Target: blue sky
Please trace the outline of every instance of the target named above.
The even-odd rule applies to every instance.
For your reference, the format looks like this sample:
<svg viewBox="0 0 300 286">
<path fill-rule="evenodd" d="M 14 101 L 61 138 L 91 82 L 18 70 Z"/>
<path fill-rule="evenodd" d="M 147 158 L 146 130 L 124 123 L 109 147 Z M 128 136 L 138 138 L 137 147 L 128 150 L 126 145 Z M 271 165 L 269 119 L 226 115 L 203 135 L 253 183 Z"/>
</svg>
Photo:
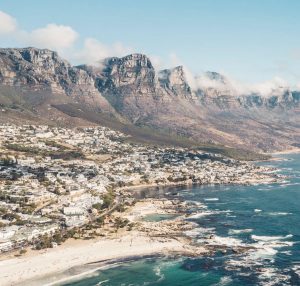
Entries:
<svg viewBox="0 0 300 286">
<path fill-rule="evenodd" d="M 65 57 L 75 63 L 79 63 L 85 60 L 91 61 L 96 58 L 98 53 L 100 57 L 115 55 L 119 56 L 131 52 L 142 52 L 151 56 L 156 65 L 163 67 L 178 64 L 185 64 L 194 74 L 207 70 L 222 72 L 237 80 L 251 83 L 269 80 L 275 77 L 280 77 L 295 85 L 300 83 L 300 23 L 299 18 L 300 0 L 158 0 L 53 0 L 49 1 L 27 0 L 0 0 L 0 10 L 14 19 L 15 27 L 14 31 L 2 33 L 0 28 L 1 47 L 34 45 L 44 47 L 48 44 L 52 48 L 57 50 Z M 51 36 L 47 36 L 49 30 L 60 33 L 61 39 L 50 43 Z M 49 27 L 49 23 L 57 25 Z"/>
</svg>

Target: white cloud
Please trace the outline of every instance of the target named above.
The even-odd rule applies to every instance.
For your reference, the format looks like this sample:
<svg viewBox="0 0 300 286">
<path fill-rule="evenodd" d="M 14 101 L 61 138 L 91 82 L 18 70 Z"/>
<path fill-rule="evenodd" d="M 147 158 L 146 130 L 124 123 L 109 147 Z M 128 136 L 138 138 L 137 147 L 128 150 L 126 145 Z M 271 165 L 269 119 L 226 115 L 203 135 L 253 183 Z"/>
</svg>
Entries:
<svg viewBox="0 0 300 286">
<path fill-rule="evenodd" d="M 201 75 L 196 77 L 195 80 L 195 84 L 197 88 L 202 89 L 207 89 L 212 88 L 220 90 L 223 90 L 228 89 L 229 84 L 230 85 L 228 80 L 225 81 L 225 82 L 215 79 L 211 78 L 208 74 L 203 74 Z"/>
<path fill-rule="evenodd" d="M 182 60 L 178 57 L 176 53 L 173 52 L 169 54 L 169 61 L 168 65 L 173 67 L 178 66 L 183 66 L 185 77 L 191 89 L 196 90 L 197 88 L 197 84 L 195 76 L 193 73 Z"/>
<path fill-rule="evenodd" d="M 27 40 L 29 44 L 37 47 L 58 50 L 58 51 L 72 47 L 78 37 L 78 33 L 68 26 L 53 24 L 49 24 L 44 27 L 39 28 L 27 34 Z"/>
<path fill-rule="evenodd" d="M 15 32 L 17 28 L 17 21 L 11 16 L 1 11 L 0 12 L 0 35 L 7 34 L 9 34 Z"/>
<path fill-rule="evenodd" d="M 187 66 L 177 55 L 176 53 L 170 53 L 168 62 L 166 66 L 173 67 L 180 65 L 183 66 L 184 71 L 186 79 L 188 83 L 193 90 L 202 89 L 202 90 L 211 89 L 216 89 L 227 94 L 230 94 L 234 96 L 245 95 L 256 93 L 266 97 L 273 95 L 282 95 L 285 91 L 290 89 L 289 85 L 286 81 L 279 77 L 275 77 L 272 79 L 267 81 L 254 84 L 249 84 L 235 80 L 230 76 L 224 73 L 220 73 L 221 79 L 214 79 L 208 75 L 210 74 L 205 72 L 198 74 L 200 75 L 195 75 Z M 160 63 L 161 67 L 163 65 Z"/>
<path fill-rule="evenodd" d="M 254 93 L 259 94 L 266 97 L 274 95 L 280 95 L 291 88 L 286 81 L 279 77 L 274 77 L 273 79 L 263 82 L 255 84 L 249 84 L 238 81 L 227 75 L 223 73 L 220 74 L 220 78 L 214 78 L 209 75 L 209 73 L 202 73 L 198 75 L 193 74 L 191 71 L 175 53 L 171 53 L 169 56 L 169 60 L 170 66 L 174 67 L 180 65 L 182 65 L 184 69 L 186 80 L 193 90 L 197 90 L 200 89 L 204 90 L 211 89 L 216 89 L 229 95 L 235 96 L 244 95 L 248 95 Z"/>
<path fill-rule="evenodd" d="M 83 63 L 97 65 L 105 58 L 115 56 L 124 56 L 127 54 L 133 52 L 131 48 L 125 46 L 121 43 L 117 42 L 112 45 L 106 45 L 93 38 L 84 39 L 83 48 L 79 49 L 75 47 L 75 43 L 79 39 L 79 35 L 72 27 L 64 25 L 59 25 L 54 23 L 48 24 L 46 26 L 37 28 L 31 31 L 27 31 L 18 27 L 17 22 L 12 16 L 0 11 L 0 35 L 7 34 L 16 41 L 17 41 L 20 46 L 31 46 L 39 48 L 45 48 L 57 51 L 61 55 L 65 57 L 69 60 L 78 63 Z"/>
<path fill-rule="evenodd" d="M 282 94 L 285 91 L 289 89 L 289 86 L 287 82 L 281 78 L 279 77 L 275 77 L 271 80 L 267 81 L 253 85 L 252 88 L 253 91 L 265 96 L 278 95 Z"/>
<path fill-rule="evenodd" d="M 284 80 L 278 77 L 274 77 L 273 79 L 263 82 L 255 84 L 248 84 L 237 81 L 227 76 L 221 75 L 224 77 L 224 81 L 211 79 L 207 74 L 203 74 L 203 75 L 196 77 L 196 85 L 198 89 L 210 89 L 208 88 L 217 89 L 220 91 L 226 92 L 236 96 L 241 95 L 258 94 L 262 96 L 267 97 L 274 95 L 281 95 L 286 91 L 290 89 L 288 83 Z"/>
<path fill-rule="evenodd" d="M 10 15 L 0 11 L 0 36 L 9 35 L 13 39 L 17 41 L 21 45 L 34 46 L 40 48 L 46 48 L 55 50 L 60 52 L 73 46 L 78 37 L 78 33 L 69 26 L 60 25 L 53 23 L 49 24 L 44 27 L 38 28 L 31 31 L 27 31 L 22 29 L 23 28 L 18 27 L 17 20 Z"/>
<path fill-rule="evenodd" d="M 163 61 L 162 61 L 161 57 L 160 57 L 156 55 L 150 55 L 148 56 L 153 66 L 156 71 L 162 70 L 164 67 Z"/>
<path fill-rule="evenodd" d="M 123 56 L 127 54 L 132 52 L 132 48 L 126 47 L 120 43 L 116 43 L 110 46 L 111 45 L 106 45 L 93 38 L 88 38 L 84 40 L 84 44 L 82 49 L 74 53 L 72 57 L 76 62 L 83 63 L 91 65 L 101 65 L 101 60 L 102 60 L 109 57 L 116 56 Z"/>
<path fill-rule="evenodd" d="M 293 87 L 297 90 L 300 90 L 300 83 L 295 84 L 295 87 Z"/>
<path fill-rule="evenodd" d="M 163 59 L 159 56 L 151 54 L 149 55 L 148 56 L 151 61 L 152 64 L 156 70 L 157 71 L 165 69 L 169 69 L 169 68 L 177 66 L 182 65 L 182 61 L 179 59 L 175 53 L 170 53 L 167 58 L 168 59 Z"/>
<path fill-rule="evenodd" d="M 183 64 L 182 60 L 178 57 L 176 53 L 173 52 L 169 54 L 169 61 L 171 66 L 176 66 L 183 65 Z"/>
</svg>

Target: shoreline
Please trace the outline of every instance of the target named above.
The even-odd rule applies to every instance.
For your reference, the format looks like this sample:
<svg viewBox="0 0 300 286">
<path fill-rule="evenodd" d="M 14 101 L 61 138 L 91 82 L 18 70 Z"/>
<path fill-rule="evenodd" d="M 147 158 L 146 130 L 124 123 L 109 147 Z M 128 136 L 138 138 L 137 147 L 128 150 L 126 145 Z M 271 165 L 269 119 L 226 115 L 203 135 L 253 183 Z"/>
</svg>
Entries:
<svg viewBox="0 0 300 286">
<path fill-rule="evenodd" d="M 279 156 L 282 155 L 286 155 L 299 154 L 300 152 L 300 148 L 292 148 L 294 149 L 289 149 L 281 151 L 274 152 L 270 153 L 264 153 L 264 154 L 272 156 L 269 159 L 265 160 L 265 162 L 280 161 L 284 160 L 285 159 Z M 263 161 L 257 161 L 259 162 L 263 162 Z"/>
<path fill-rule="evenodd" d="M 280 155 L 289 154 L 296 154 L 300 153 L 300 148 L 291 148 L 293 149 L 282 150 L 284 151 L 279 151 L 271 153 L 269 154 L 272 156 Z"/>
<path fill-rule="evenodd" d="M 78 240 L 70 239 L 61 245 L 55 248 L 38 251 L 29 251 L 25 256 L 8 258 L 0 260 L 1 273 L 0 274 L 0 285 L 24 285 L 24 281 L 28 285 L 36 286 L 41 285 L 60 285 L 57 283 L 68 281 L 75 275 L 79 278 L 86 274 L 94 272 L 101 267 L 109 267 L 110 263 L 102 265 L 98 265 L 97 268 L 89 269 L 80 273 L 73 273 L 74 269 L 81 270 L 85 268 L 89 268 L 93 264 L 105 261 L 127 260 L 133 257 L 140 258 L 147 256 L 166 256 L 179 254 L 185 256 L 201 255 L 206 254 L 210 251 L 203 247 L 196 249 L 191 246 L 187 238 L 175 233 L 183 233 L 182 229 L 178 228 L 174 231 L 175 235 L 170 234 L 174 229 L 176 220 L 172 220 L 171 225 L 156 226 L 152 229 L 143 226 L 144 229 L 134 230 L 124 233 L 113 233 L 105 238 L 98 238 L 87 240 Z M 124 217 L 130 217 L 133 221 L 138 220 L 150 213 L 161 213 L 165 211 L 178 210 L 169 204 L 163 199 L 150 199 L 150 206 L 148 199 L 140 200 L 131 208 L 131 213 L 126 212 L 121 215 Z M 179 182 L 161 185 L 155 184 L 143 184 L 121 188 L 117 189 L 120 193 L 151 188 L 185 187 L 190 187 L 194 185 L 205 185 L 188 181 L 186 182 Z M 255 175 L 252 179 L 242 180 L 238 179 L 228 183 L 225 185 L 248 184 L 266 184 L 274 182 L 274 177 L 266 175 L 261 177 Z M 152 231 L 157 232 L 152 237 Z"/>
<path fill-rule="evenodd" d="M 196 249 L 190 245 L 190 240 L 182 234 L 185 229 L 189 229 L 193 227 L 191 223 L 185 222 L 183 218 L 163 222 L 149 222 L 143 221 L 143 218 L 150 214 L 158 214 L 170 212 L 185 207 L 185 205 L 174 201 L 170 202 L 166 200 L 147 199 L 137 203 L 122 215 L 138 225 L 131 231 L 121 229 L 115 233 L 109 232 L 106 237 L 96 238 L 88 240 L 80 239 L 70 239 L 58 247 L 39 251 L 30 251 L 23 256 L 19 257 L 14 257 L 0 261 L 0 286 L 16 285 L 14 286 L 23 285 L 33 286 L 46 285 L 58 285 L 76 278 L 80 278 L 96 271 L 104 267 L 110 268 L 114 265 L 131 260 L 152 257 L 180 255 L 187 256 L 200 255 L 208 252 L 203 246 Z"/>
<path fill-rule="evenodd" d="M 9 259 L 0 262 L 1 271 L 0 276 L 0 283 L 2 286 L 15 285 L 29 285 L 33 286 L 44 285 L 59 285 L 58 283 L 71 279 L 74 275 L 74 269 L 79 268 L 92 267 L 88 271 L 95 272 L 99 266 L 95 268 L 95 263 L 105 260 L 121 260 L 120 263 L 124 260 L 134 257 L 156 256 L 163 255 L 179 254 L 187 253 L 184 244 L 174 239 L 169 239 L 165 241 L 154 240 L 150 241 L 148 237 L 142 236 L 135 232 L 121 239 L 109 239 L 89 241 L 80 241 L 77 245 L 73 246 L 68 242 L 54 249 L 51 249 L 43 253 L 37 253 L 27 256 Z M 83 276 L 86 271 L 75 274 Z M 99 267 L 109 266 L 106 264 Z"/>
<path fill-rule="evenodd" d="M 229 182 L 202 183 L 189 181 L 175 182 L 171 182 L 160 184 L 155 183 L 143 184 L 138 184 L 136 185 L 123 187 L 116 189 L 116 192 L 123 193 L 121 192 L 140 191 L 148 189 L 160 189 L 176 187 L 190 187 L 205 186 L 232 185 L 247 185 L 268 184 L 276 182 L 280 183 L 279 182 L 283 179 L 281 177 L 277 178 L 270 176 L 264 175 L 266 176 L 261 178 L 253 177 L 250 180 L 249 178 L 246 180 L 242 179 L 238 180 L 233 180 Z M 253 173 L 254 176 L 258 173 Z M 270 160 L 265 161 L 266 162 Z M 299 152 L 300 154 L 300 149 Z"/>
<path fill-rule="evenodd" d="M 153 254 L 149 255 L 139 255 L 123 257 L 120 258 L 97 262 L 93 262 L 86 265 L 76 266 L 65 271 L 59 274 L 56 274 L 56 280 L 52 282 L 49 282 L 49 278 L 45 277 L 37 280 L 31 281 L 26 282 L 33 286 L 35 285 L 52 286 L 58 286 L 62 283 L 69 283 L 77 281 L 81 278 L 85 277 L 86 278 L 93 276 L 93 273 L 97 272 L 97 271 L 109 269 L 120 266 L 120 265 L 145 259 L 158 258 L 162 256 L 159 254 Z"/>
</svg>

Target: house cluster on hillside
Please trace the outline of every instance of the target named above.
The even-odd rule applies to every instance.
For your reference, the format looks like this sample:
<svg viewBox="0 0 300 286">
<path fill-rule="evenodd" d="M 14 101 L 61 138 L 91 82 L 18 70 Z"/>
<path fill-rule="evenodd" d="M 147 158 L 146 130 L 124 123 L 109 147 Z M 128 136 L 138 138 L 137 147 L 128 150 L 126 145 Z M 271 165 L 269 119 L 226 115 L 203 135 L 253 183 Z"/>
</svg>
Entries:
<svg viewBox="0 0 300 286">
<path fill-rule="evenodd" d="M 56 127 L 24 125 L 20 126 L 6 124 L 0 126 L 0 252 L 32 243 L 37 237 L 51 235 L 60 231 L 84 225 L 96 217 L 103 202 L 103 197 L 107 192 L 112 191 L 117 195 L 120 190 L 133 186 L 155 185 L 159 186 L 185 184 L 251 183 L 255 180 L 276 180 L 276 176 L 270 176 L 270 169 L 265 167 L 259 167 L 249 163 L 236 161 L 214 154 L 206 153 L 199 150 L 190 150 L 182 148 L 147 146 L 130 142 L 124 134 L 105 127 L 96 127 L 69 129 Z"/>
</svg>

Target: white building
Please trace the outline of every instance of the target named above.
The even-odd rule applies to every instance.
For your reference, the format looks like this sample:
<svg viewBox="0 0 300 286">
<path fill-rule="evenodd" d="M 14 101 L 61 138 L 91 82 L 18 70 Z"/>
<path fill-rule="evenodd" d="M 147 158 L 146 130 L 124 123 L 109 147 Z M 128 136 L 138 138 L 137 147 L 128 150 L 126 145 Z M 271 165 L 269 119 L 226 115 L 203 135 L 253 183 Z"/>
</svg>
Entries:
<svg viewBox="0 0 300 286">
<path fill-rule="evenodd" d="M 76 216 L 83 215 L 85 212 L 83 208 L 77 207 L 73 206 L 75 207 L 64 207 L 63 212 L 65 215 L 72 216 Z"/>
<path fill-rule="evenodd" d="M 9 241 L 7 242 L 3 242 L 1 243 L 0 241 L 0 252 L 3 252 L 11 250 L 13 247 L 13 243 Z"/>
<path fill-rule="evenodd" d="M 16 226 L 9 226 L 11 227 L 7 227 L 0 229 L 0 240 L 6 240 L 10 238 L 15 234 L 18 229 L 18 227 Z"/>
</svg>

